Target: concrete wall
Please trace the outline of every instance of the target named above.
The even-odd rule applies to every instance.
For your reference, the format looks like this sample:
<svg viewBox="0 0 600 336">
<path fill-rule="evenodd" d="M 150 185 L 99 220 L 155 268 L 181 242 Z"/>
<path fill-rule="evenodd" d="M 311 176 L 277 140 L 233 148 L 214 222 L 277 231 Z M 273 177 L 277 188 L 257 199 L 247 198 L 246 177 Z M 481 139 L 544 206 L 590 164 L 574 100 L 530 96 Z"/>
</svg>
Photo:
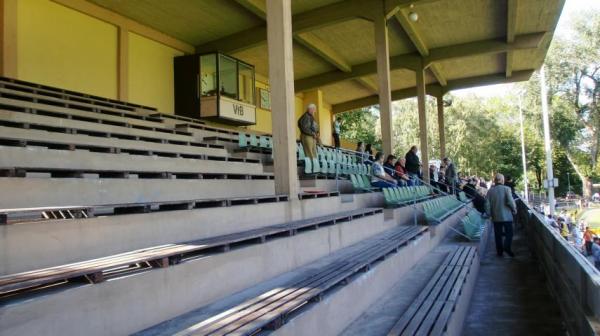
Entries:
<svg viewBox="0 0 600 336">
<path fill-rule="evenodd" d="M 211 237 L 253 229 L 265 226 L 283 223 L 293 220 L 322 216 L 344 211 L 357 209 L 356 203 L 341 203 L 339 197 L 308 199 L 297 203 L 297 209 L 293 209 L 290 202 L 269 203 L 253 205 L 243 205 L 224 208 L 214 208 L 99 217 L 86 219 L 43 221 L 0 226 L 0 275 L 10 274 L 108 256 L 147 247 Z"/>
<path fill-rule="evenodd" d="M 204 305 L 298 267 L 392 227 L 393 223 L 383 221 L 383 214 L 373 216 L 301 233 L 292 237 L 271 240 L 264 244 L 255 245 L 205 257 L 167 268 L 148 271 L 94 285 L 84 285 L 55 293 L 17 302 L 0 307 L 0 324 L 3 336 L 42 335 L 123 335 L 137 331 Z"/>
<path fill-rule="evenodd" d="M 10 190 L 15 192 L 0 194 L 0 204 L 5 208 L 22 208 L 56 206 L 95 205 L 126 203 L 172 201 L 211 198 L 271 195 L 275 194 L 273 180 L 197 180 L 141 179 L 94 179 L 72 178 L 0 178 L 0 184 L 3 190 Z"/>
</svg>

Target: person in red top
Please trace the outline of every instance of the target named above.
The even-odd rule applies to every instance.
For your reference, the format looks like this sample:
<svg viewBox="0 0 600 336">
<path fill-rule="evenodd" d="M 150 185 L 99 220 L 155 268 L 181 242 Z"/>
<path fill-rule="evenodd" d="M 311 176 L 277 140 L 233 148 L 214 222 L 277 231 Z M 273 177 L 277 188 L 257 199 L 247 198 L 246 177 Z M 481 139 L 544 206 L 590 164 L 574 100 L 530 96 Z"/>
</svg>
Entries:
<svg viewBox="0 0 600 336">
<path fill-rule="evenodd" d="M 583 236 L 583 237 L 585 244 L 585 248 L 587 255 L 591 255 L 592 251 L 593 237 L 593 233 L 587 225 L 586 227 Z"/>
<path fill-rule="evenodd" d="M 402 157 L 397 160 L 397 161 L 395 165 L 396 176 L 400 185 L 403 186 L 410 186 L 412 185 L 412 181 L 409 176 L 405 166 L 406 159 Z"/>
</svg>

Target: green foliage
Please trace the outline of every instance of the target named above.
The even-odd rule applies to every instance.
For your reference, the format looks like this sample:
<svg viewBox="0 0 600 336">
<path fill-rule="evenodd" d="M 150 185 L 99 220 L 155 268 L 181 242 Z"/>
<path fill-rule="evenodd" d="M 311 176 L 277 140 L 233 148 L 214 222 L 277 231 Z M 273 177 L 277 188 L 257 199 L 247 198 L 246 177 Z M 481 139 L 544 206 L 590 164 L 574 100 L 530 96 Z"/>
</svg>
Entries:
<svg viewBox="0 0 600 336">
<path fill-rule="evenodd" d="M 379 126 L 379 122 L 378 111 L 374 111 L 370 108 L 363 108 L 339 114 L 336 116 L 342 118 L 341 133 L 341 137 L 348 140 L 355 142 L 361 141 L 366 144 L 370 143 L 380 148 L 381 140 L 375 131 Z"/>
</svg>

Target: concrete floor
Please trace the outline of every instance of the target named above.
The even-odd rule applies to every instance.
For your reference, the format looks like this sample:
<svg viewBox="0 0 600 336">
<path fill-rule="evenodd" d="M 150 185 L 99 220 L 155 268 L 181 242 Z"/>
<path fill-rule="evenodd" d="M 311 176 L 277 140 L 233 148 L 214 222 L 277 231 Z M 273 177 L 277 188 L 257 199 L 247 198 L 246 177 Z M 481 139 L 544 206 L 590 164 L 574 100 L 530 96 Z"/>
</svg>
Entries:
<svg viewBox="0 0 600 336">
<path fill-rule="evenodd" d="M 496 256 L 493 234 L 489 235 L 488 244 L 485 253 L 481 258 L 481 266 L 463 331 L 463 336 L 522 335 L 566 335 L 557 303 L 551 296 L 538 265 L 529 252 L 524 231 L 517 231 L 513 243 L 513 250 L 516 255 L 514 259 L 506 257 L 500 258 Z"/>
</svg>

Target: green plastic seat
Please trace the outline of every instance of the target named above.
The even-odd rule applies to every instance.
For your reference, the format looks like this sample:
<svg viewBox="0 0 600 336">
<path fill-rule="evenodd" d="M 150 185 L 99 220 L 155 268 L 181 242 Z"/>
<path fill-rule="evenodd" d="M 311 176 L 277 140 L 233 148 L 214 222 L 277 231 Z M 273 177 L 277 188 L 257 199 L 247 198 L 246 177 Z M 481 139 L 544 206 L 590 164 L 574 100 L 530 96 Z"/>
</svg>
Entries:
<svg viewBox="0 0 600 336">
<path fill-rule="evenodd" d="M 313 169 L 312 160 L 308 158 L 304 158 L 304 173 L 307 174 L 311 174 L 313 173 Z"/>
</svg>

